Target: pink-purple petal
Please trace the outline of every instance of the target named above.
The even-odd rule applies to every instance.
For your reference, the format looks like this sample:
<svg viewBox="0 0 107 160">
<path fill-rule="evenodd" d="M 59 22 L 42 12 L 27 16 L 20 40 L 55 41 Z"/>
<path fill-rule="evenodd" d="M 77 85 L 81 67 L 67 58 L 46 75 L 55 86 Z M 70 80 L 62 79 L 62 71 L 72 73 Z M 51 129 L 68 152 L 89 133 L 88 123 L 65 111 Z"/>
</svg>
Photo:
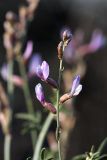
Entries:
<svg viewBox="0 0 107 160">
<path fill-rule="evenodd" d="M 45 80 L 48 78 L 49 74 L 49 66 L 47 62 L 45 61 L 43 61 L 41 67 L 44 79 Z"/>
<path fill-rule="evenodd" d="M 105 43 L 105 38 L 103 34 L 100 30 L 95 30 L 93 33 L 91 41 L 89 45 L 90 48 L 92 52 L 94 52 L 104 45 Z"/>
<path fill-rule="evenodd" d="M 40 65 L 36 67 L 36 74 L 40 79 L 44 80 L 43 72 Z"/>
<path fill-rule="evenodd" d="M 63 57 L 65 61 L 69 64 L 71 64 L 74 59 L 75 55 L 75 47 L 73 45 L 72 40 L 65 49 L 64 52 Z"/>
<path fill-rule="evenodd" d="M 42 58 L 41 58 L 40 54 L 34 54 L 31 58 L 29 64 L 29 65 L 28 69 L 29 75 L 33 76 L 31 75 L 36 75 L 37 66 L 40 66 L 42 62 Z"/>
<path fill-rule="evenodd" d="M 3 65 L 1 69 L 0 73 L 3 79 L 7 81 L 8 77 L 8 65 L 7 64 L 3 64 Z"/>
<path fill-rule="evenodd" d="M 42 103 L 45 101 L 45 98 L 43 89 L 41 84 L 40 83 L 36 85 L 35 90 L 36 96 L 38 100 Z"/>
<path fill-rule="evenodd" d="M 62 40 L 63 39 L 63 35 L 65 31 L 68 31 L 68 34 L 71 34 L 71 32 L 70 28 L 65 26 L 65 27 L 62 28 L 60 32 L 60 36 Z"/>
<path fill-rule="evenodd" d="M 24 52 L 23 57 L 24 60 L 28 60 L 30 57 L 32 53 L 33 49 L 33 42 L 32 41 L 28 41 L 27 44 L 26 48 Z"/>
<path fill-rule="evenodd" d="M 75 76 L 75 77 L 72 84 L 71 92 L 72 96 L 74 94 L 76 89 L 78 86 L 80 82 L 80 76 L 79 75 Z"/>
<path fill-rule="evenodd" d="M 82 85 L 80 83 L 80 86 L 79 84 L 77 88 L 76 88 L 74 93 L 73 96 L 77 96 L 81 91 L 82 89 Z"/>
</svg>

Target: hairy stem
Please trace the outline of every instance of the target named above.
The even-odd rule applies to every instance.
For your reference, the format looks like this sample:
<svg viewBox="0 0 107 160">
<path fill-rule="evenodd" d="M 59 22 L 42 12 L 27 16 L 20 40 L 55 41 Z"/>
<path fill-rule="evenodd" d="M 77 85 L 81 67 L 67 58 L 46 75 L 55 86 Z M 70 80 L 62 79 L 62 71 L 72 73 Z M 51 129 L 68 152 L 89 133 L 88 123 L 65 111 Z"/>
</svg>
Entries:
<svg viewBox="0 0 107 160">
<path fill-rule="evenodd" d="M 62 65 L 62 60 L 60 60 L 59 73 L 58 79 L 58 83 L 59 87 L 57 93 L 57 124 L 56 133 L 56 137 L 58 145 L 58 150 L 59 160 L 63 159 L 61 157 L 61 148 L 60 135 L 60 127 L 59 114 L 59 100 L 60 96 L 59 98 L 60 94 L 60 89 L 61 83 L 62 69 L 63 66 Z"/>
<path fill-rule="evenodd" d="M 50 125 L 54 117 L 54 115 L 50 113 L 49 114 L 44 123 L 40 133 L 38 139 L 35 149 L 34 153 L 33 158 L 32 160 L 39 160 L 40 152 L 45 138 Z"/>
<path fill-rule="evenodd" d="M 28 81 L 25 68 L 23 61 L 20 55 L 17 59 L 19 65 L 19 69 L 21 74 L 21 77 L 24 79 L 23 90 L 25 98 L 26 106 L 27 106 L 27 110 L 29 114 L 34 114 L 34 110 L 31 97 L 30 92 L 28 85 Z M 36 135 L 35 131 L 31 131 L 31 136 L 33 148 L 34 150 L 36 139 Z"/>
</svg>

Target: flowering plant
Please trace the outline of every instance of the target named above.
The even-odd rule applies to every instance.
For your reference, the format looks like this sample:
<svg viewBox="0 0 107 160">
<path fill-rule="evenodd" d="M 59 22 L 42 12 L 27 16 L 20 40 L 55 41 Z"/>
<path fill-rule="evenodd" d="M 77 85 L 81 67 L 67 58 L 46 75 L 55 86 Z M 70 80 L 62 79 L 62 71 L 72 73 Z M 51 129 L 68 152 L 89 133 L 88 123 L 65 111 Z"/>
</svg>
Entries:
<svg viewBox="0 0 107 160">
<path fill-rule="evenodd" d="M 75 123 L 75 119 L 72 119 L 71 115 L 69 116 L 62 112 L 64 108 L 69 110 L 73 104 L 72 102 L 75 96 L 76 98 L 82 90 L 81 77 L 80 69 L 78 72 L 72 72 L 71 70 L 65 73 L 66 68 L 63 62 L 65 61 L 71 65 L 73 61 L 79 63 L 83 56 L 89 53 L 93 53 L 103 46 L 105 44 L 106 40 L 101 30 L 95 30 L 92 35 L 91 39 L 89 43 L 83 44 L 84 37 L 84 33 L 80 30 L 76 33 L 72 35 L 70 30 L 64 30 L 61 35 L 61 40 L 58 45 L 57 50 L 58 72 L 57 81 L 50 77 L 50 69 L 49 65 L 46 61 L 42 59 L 41 55 L 37 53 L 33 54 L 34 45 L 31 39 L 25 43 L 26 36 L 26 32 L 28 27 L 28 23 L 32 20 L 34 13 L 38 3 L 38 0 L 27 0 L 28 6 L 20 6 L 18 16 L 12 12 L 8 12 L 6 15 L 4 25 L 4 37 L 3 35 L 4 46 L 6 50 L 7 62 L 3 64 L 0 69 L 0 73 L 3 79 L 3 80 L 7 82 L 7 95 L 3 86 L 0 81 L 0 123 L 5 137 L 4 144 L 4 160 L 10 160 L 11 155 L 10 153 L 11 145 L 11 141 L 13 137 L 12 130 L 11 131 L 13 115 L 12 112 L 14 103 L 13 102 L 14 98 L 15 86 L 23 90 L 24 95 L 25 99 L 27 113 L 20 113 L 14 116 L 25 121 L 24 125 L 23 132 L 30 132 L 31 139 L 33 151 L 34 151 L 32 160 L 49 160 L 56 159 L 60 160 L 64 159 L 63 150 L 63 146 L 65 138 L 63 134 L 64 129 L 68 131 L 73 127 Z M 34 104 L 30 92 L 29 81 L 33 76 L 35 80 L 37 76 L 41 82 L 35 84 L 35 90 L 33 86 L 33 92 L 36 98 L 35 97 L 34 101 L 38 100 L 43 108 L 47 110 L 48 115 L 44 118 L 43 112 L 38 112 L 38 107 L 35 114 Z M 107 157 L 107 155 L 102 155 L 102 144 L 99 150 L 96 152 L 92 149 L 89 153 L 82 155 L 73 158 L 73 160 L 99 160 Z M 42 84 L 49 84 L 49 87 L 51 87 L 55 98 L 51 99 L 48 98 L 44 88 Z M 48 151 L 42 147 L 47 136 L 48 143 L 49 147 L 54 153 L 48 154 Z M 49 129 L 53 120 L 54 120 L 56 125 L 55 134 L 52 132 L 47 133 Z M 20 75 L 14 74 L 14 66 L 17 62 L 19 69 Z M 69 79 L 65 84 L 66 79 L 70 77 L 70 83 L 68 83 Z M 103 143 L 107 143 L 107 138 Z M 64 81 L 65 87 L 62 87 Z"/>
</svg>

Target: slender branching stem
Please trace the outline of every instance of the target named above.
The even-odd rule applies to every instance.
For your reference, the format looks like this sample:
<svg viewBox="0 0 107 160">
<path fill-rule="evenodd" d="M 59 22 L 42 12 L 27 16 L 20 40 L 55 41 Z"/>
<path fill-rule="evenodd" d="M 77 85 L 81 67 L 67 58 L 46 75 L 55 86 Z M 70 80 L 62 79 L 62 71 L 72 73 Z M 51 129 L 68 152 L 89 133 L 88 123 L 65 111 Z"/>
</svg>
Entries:
<svg viewBox="0 0 107 160">
<path fill-rule="evenodd" d="M 37 143 L 35 149 L 34 153 L 33 158 L 32 160 L 39 160 L 40 156 L 40 152 L 45 138 L 50 125 L 54 117 L 54 115 L 50 113 L 49 114 L 45 121 L 41 130 L 39 134 Z"/>
<path fill-rule="evenodd" d="M 21 74 L 21 77 L 24 79 L 23 90 L 25 98 L 26 106 L 27 106 L 27 110 L 29 114 L 34 114 L 34 107 L 33 106 L 31 97 L 29 88 L 28 84 L 28 80 L 27 77 L 25 67 L 22 59 L 20 55 L 17 59 L 19 65 L 19 69 Z M 36 141 L 36 135 L 35 131 L 31 131 L 31 136 L 33 148 L 34 149 Z"/>
<path fill-rule="evenodd" d="M 57 123 L 56 136 L 57 141 L 58 145 L 58 150 L 59 160 L 63 159 L 61 157 L 61 148 L 60 135 L 60 127 L 59 114 L 59 97 L 60 99 L 59 95 L 60 97 L 60 93 L 61 79 L 63 66 L 62 63 L 62 58 L 60 61 L 59 71 L 58 82 L 59 87 L 57 91 Z"/>
<path fill-rule="evenodd" d="M 8 95 L 10 99 L 9 100 L 11 101 L 12 99 L 14 88 L 14 86 L 11 80 L 13 73 L 13 64 L 14 64 L 13 60 L 9 60 L 8 65 L 8 78 L 9 76 L 7 84 Z M 10 102 L 10 103 L 11 103 L 11 102 Z"/>
<path fill-rule="evenodd" d="M 10 134 L 6 134 L 5 136 L 4 145 L 4 160 L 10 160 L 10 151 L 11 139 L 11 135 Z"/>
<path fill-rule="evenodd" d="M 9 60 L 8 63 L 8 74 L 7 89 L 8 93 L 9 101 L 10 104 L 8 105 L 12 107 L 13 103 L 12 104 L 13 98 L 14 86 L 11 80 L 13 73 L 13 67 L 14 63 L 13 60 Z M 11 154 L 10 156 L 11 142 L 11 137 L 10 133 L 6 133 L 8 134 L 5 134 L 4 145 L 4 160 L 10 160 L 11 158 L 10 159 Z M 9 115 L 9 119 L 8 132 L 10 132 L 11 122 L 12 116 L 13 115 Z M 10 114 L 12 113 L 11 110 L 11 108 L 9 108 L 10 112 Z"/>
<path fill-rule="evenodd" d="M 34 110 L 31 97 L 29 88 L 28 84 L 28 80 L 25 68 L 23 61 L 21 56 L 20 55 L 17 59 L 18 61 L 20 73 L 22 78 L 23 78 L 24 82 L 23 87 L 22 85 L 23 89 L 26 102 L 27 109 L 29 113 L 34 113 Z"/>
</svg>

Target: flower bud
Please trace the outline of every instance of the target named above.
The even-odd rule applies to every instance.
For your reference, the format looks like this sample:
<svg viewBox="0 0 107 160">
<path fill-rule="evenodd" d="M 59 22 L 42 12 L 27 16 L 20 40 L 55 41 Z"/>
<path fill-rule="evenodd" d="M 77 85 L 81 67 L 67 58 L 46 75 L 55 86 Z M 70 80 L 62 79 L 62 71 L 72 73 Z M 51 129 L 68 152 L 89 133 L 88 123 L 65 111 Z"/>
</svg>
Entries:
<svg viewBox="0 0 107 160">
<path fill-rule="evenodd" d="M 63 33 L 63 41 L 68 41 L 69 40 L 70 41 L 72 37 L 72 35 L 70 31 L 69 30 L 65 30 Z"/>
<path fill-rule="evenodd" d="M 36 71 L 36 75 L 43 81 L 51 85 L 52 87 L 57 88 L 57 83 L 51 78 L 49 78 L 49 66 L 47 62 L 45 61 L 43 61 L 41 65 L 37 66 Z"/>
<path fill-rule="evenodd" d="M 61 60 L 63 56 L 63 42 L 61 41 L 58 45 L 57 50 L 58 48 L 58 58 Z"/>
<path fill-rule="evenodd" d="M 80 76 L 78 75 L 76 76 L 75 77 L 72 83 L 71 91 L 70 92 L 65 94 L 60 98 L 60 102 L 58 103 L 63 103 L 67 100 L 72 98 L 72 97 L 76 96 L 80 93 L 82 89 L 82 85 L 80 83 Z"/>
<path fill-rule="evenodd" d="M 56 114 L 56 108 L 50 103 L 46 101 L 43 89 L 41 84 L 40 83 L 36 85 L 35 90 L 36 96 L 37 98 L 40 102 L 44 108 L 55 114 Z"/>
<path fill-rule="evenodd" d="M 61 97 L 59 102 L 62 103 L 63 103 L 67 100 L 71 98 L 71 95 L 67 93 L 62 96 Z"/>
<path fill-rule="evenodd" d="M 43 107 L 50 111 L 51 112 L 55 114 L 56 114 L 56 109 L 52 104 L 45 101 L 43 104 Z"/>
<path fill-rule="evenodd" d="M 13 12 L 9 11 L 8 11 L 5 16 L 6 20 L 12 23 L 16 20 L 16 16 Z"/>
</svg>

